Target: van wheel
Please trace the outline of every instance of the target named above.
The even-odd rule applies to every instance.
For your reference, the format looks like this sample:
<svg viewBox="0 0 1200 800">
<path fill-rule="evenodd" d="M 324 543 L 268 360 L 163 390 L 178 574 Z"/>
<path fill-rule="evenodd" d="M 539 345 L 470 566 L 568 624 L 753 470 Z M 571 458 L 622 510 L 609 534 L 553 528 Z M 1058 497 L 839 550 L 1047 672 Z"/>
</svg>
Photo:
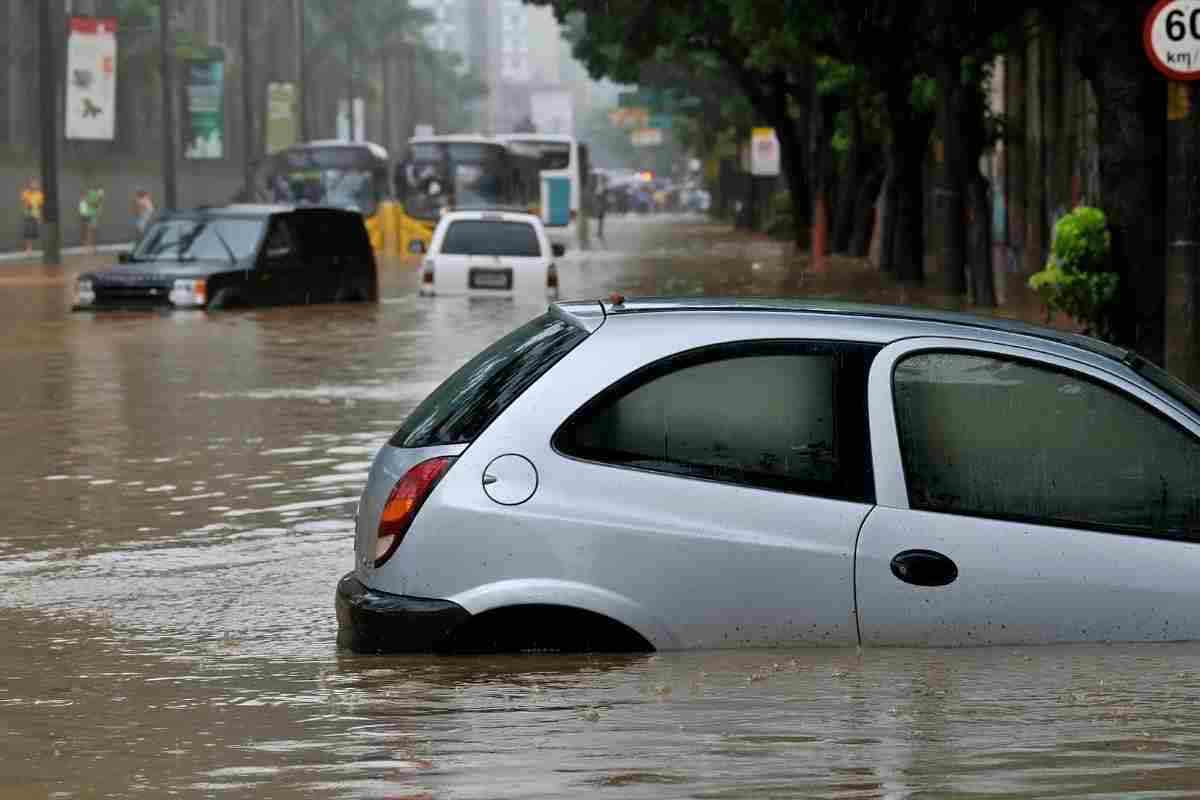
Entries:
<svg viewBox="0 0 1200 800">
<path fill-rule="evenodd" d="M 241 304 L 241 299 L 237 292 L 231 288 L 228 287 L 220 289 L 210 301 L 207 307 L 208 310 L 227 310 L 235 307 Z"/>
</svg>

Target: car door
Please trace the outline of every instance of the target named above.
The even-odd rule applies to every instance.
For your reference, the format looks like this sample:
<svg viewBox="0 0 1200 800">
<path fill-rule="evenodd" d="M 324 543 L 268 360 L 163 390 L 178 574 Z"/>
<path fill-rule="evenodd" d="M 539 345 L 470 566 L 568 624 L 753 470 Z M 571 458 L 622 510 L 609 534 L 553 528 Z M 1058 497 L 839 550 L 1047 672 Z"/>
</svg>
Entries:
<svg viewBox="0 0 1200 800">
<path fill-rule="evenodd" d="M 1196 423 L 1134 383 L 1103 368 L 1025 348 L 957 339 L 914 339 L 884 348 L 872 367 L 869 386 L 877 505 L 864 523 L 856 550 L 856 586 L 860 632 L 864 644 L 951 645 L 1194 639 L 1200 637 L 1200 481 L 1200 442 Z"/>
<path fill-rule="evenodd" d="M 456 474 L 485 490 L 471 500 L 471 523 L 457 524 L 457 517 L 442 517 L 438 536 L 412 542 L 411 563 L 428 563 L 427 552 L 469 552 L 481 519 L 486 519 L 489 555 L 457 559 L 453 576 L 432 569 L 412 575 L 405 591 L 449 596 L 481 586 L 521 586 L 549 580 L 569 599 L 587 596 L 646 611 L 671 631 L 662 646 L 693 648 L 811 643 L 854 644 L 858 640 L 852 612 L 852 553 L 857 530 L 872 506 L 865 415 L 866 366 L 872 349 L 858 345 L 774 340 L 718 344 L 668 356 L 617 380 L 588 401 L 558 417 L 557 398 L 536 391 L 526 395 L 460 458 Z M 536 407 L 535 419 L 523 418 L 519 406 Z M 542 424 L 554 433 L 542 438 Z"/>
<path fill-rule="evenodd" d="M 291 221 L 287 216 L 280 215 L 272 218 L 269 224 L 267 234 L 262 246 L 254 280 L 259 303 L 267 305 L 306 303 L 309 287 L 308 265 L 304 257 Z"/>
</svg>

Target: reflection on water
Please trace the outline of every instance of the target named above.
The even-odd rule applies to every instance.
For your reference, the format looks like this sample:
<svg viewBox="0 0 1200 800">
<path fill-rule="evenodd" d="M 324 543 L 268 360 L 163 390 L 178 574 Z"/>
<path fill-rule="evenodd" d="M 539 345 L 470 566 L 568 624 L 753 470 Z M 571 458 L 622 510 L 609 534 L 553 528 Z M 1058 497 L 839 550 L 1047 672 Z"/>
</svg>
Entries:
<svg viewBox="0 0 1200 800">
<path fill-rule="evenodd" d="M 1129 796 L 1174 798 L 1195 792 L 1200 726 L 1191 710 L 1200 695 L 1200 645 L 954 651 L 771 651 L 610 657 L 384 658 L 335 652 L 334 583 L 352 564 L 352 511 L 372 456 L 435 383 L 495 337 L 537 314 L 544 303 L 418 300 L 411 266 L 386 264 L 378 307 L 294 308 L 216 315 L 68 315 L 69 285 L 81 262 L 60 270 L 1 266 L 0 503 L 9 524 L 0 529 L 0 671 L 0 797 L 264 795 L 274 797 L 559 797 L 593 790 L 615 797 Z M 952 305 L 955 301 L 886 284 L 860 265 L 836 263 L 824 277 L 796 271 L 780 244 L 734 237 L 693 220 L 641 221 L 609 220 L 609 248 L 571 256 L 560 265 L 564 297 L 596 297 L 609 292 L 803 294 Z"/>
</svg>

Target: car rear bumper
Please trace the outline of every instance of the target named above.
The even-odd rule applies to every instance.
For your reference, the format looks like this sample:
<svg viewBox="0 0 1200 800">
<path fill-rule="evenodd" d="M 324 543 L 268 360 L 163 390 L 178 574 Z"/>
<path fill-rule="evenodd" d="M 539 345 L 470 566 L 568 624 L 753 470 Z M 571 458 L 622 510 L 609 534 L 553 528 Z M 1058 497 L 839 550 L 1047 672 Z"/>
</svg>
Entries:
<svg viewBox="0 0 1200 800">
<path fill-rule="evenodd" d="M 336 595 L 336 607 L 339 626 L 338 646 L 360 653 L 429 653 L 439 650 L 457 628 L 471 617 L 470 613 L 457 604 L 443 600 L 417 598 L 380 592 L 365 586 L 352 571 L 339 580 Z"/>
</svg>

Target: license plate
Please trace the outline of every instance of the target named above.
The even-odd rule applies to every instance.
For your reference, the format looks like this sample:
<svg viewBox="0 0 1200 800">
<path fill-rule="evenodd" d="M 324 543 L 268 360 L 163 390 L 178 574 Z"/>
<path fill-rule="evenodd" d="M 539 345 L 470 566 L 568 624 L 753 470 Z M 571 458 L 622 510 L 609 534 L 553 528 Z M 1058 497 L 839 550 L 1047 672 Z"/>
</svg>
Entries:
<svg viewBox="0 0 1200 800">
<path fill-rule="evenodd" d="M 512 269 L 508 268 L 502 269 L 472 268 L 469 272 L 469 287 L 475 289 L 511 290 L 513 278 Z"/>
</svg>

